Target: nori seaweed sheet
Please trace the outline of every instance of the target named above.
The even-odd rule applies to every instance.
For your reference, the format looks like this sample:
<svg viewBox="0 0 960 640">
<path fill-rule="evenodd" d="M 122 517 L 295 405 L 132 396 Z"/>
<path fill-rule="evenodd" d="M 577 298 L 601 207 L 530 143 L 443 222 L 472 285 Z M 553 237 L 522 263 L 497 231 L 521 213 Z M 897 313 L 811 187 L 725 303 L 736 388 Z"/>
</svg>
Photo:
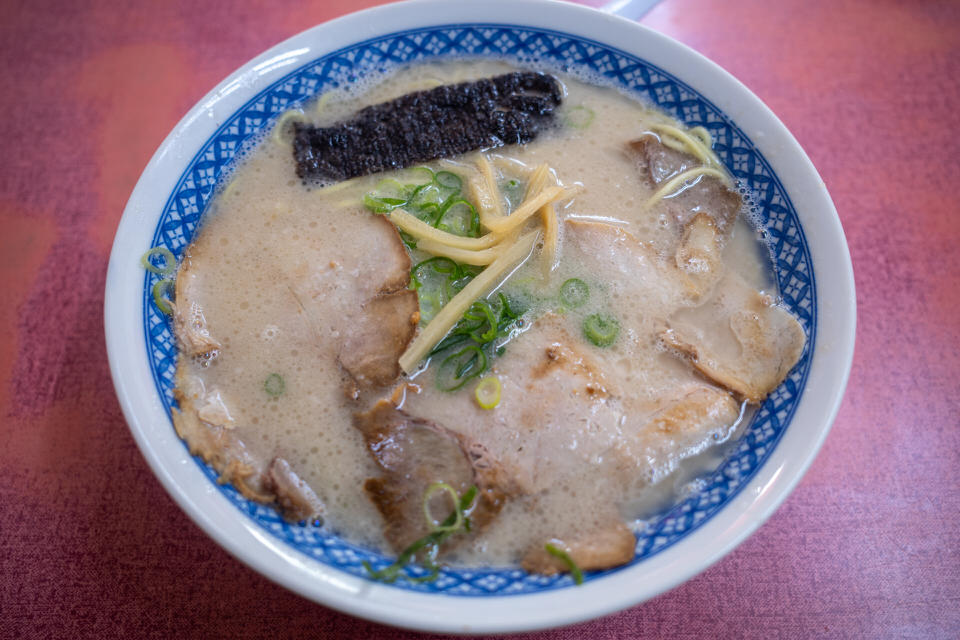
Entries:
<svg viewBox="0 0 960 640">
<path fill-rule="evenodd" d="M 438 87 L 405 95 L 391 101 L 367 107 L 359 111 L 352 119 L 330 127 L 317 127 L 301 123 L 295 123 L 293 149 L 300 178 L 322 181 L 337 181 L 461 154 L 474 150 L 529 142 L 552 123 L 555 109 L 562 101 L 562 88 L 554 76 L 535 72 L 515 72 L 491 78 Z"/>
</svg>

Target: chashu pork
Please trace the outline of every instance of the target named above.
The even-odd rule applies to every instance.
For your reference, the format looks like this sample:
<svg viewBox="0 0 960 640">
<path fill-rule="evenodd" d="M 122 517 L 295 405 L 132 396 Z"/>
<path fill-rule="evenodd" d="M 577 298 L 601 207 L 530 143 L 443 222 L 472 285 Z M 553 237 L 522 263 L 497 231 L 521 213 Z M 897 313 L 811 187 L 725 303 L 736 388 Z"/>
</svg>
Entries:
<svg viewBox="0 0 960 640">
<path fill-rule="evenodd" d="M 742 206 L 742 200 L 738 192 L 732 189 L 724 182 L 713 176 L 704 175 L 697 178 L 674 195 L 668 195 L 666 202 L 677 223 L 682 227 L 699 213 L 706 213 L 713 219 L 720 233 L 727 233 L 735 220 Z M 692 155 L 672 149 L 662 144 L 658 136 L 648 133 L 628 143 L 628 147 L 637 161 L 642 178 L 652 187 L 657 187 L 686 171 L 701 165 L 700 161 Z"/>
<path fill-rule="evenodd" d="M 424 516 L 423 497 L 432 483 L 446 483 L 462 496 L 474 485 L 478 491 L 474 505 L 468 514 L 473 532 L 482 530 L 497 516 L 513 488 L 498 463 L 484 446 L 431 421 L 416 417 L 398 409 L 390 401 L 380 400 L 371 410 L 356 414 L 354 425 L 361 433 L 369 453 L 383 472 L 382 476 L 367 479 L 363 487 L 385 520 L 384 536 L 394 549 L 400 551 L 429 533 L 431 529 Z M 447 494 L 440 491 L 430 509 L 441 521 L 453 507 Z M 455 536 L 444 545 L 447 549 L 461 539 Z"/>
<path fill-rule="evenodd" d="M 624 564 L 633 559 L 635 553 L 636 537 L 622 520 L 611 519 L 601 526 L 575 536 L 561 540 L 554 538 L 533 545 L 524 555 L 520 565 L 529 572 L 550 575 L 568 571 L 569 567 L 564 561 L 547 551 L 546 545 L 549 544 L 566 552 L 579 569 L 586 571 L 606 569 Z"/>
<path fill-rule="evenodd" d="M 290 238 L 299 248 L 271 258 L 263 281 L 276 285 L 276 326 L 266 328 L 262 340 L 279 331 L 299 336 L 304 352 L 311 354 L 318 367 L 340 367 L 348 395 L 355 398 L 364 390 L 390 384 L 401 374 L 396 361 L 413 336 L 419 316 L 416 293 L 408 290 L 410 260 L 395 228 L 380 215 L 354 215 L 350 223 L 334 228 L 321 241 L 308 237 Z M 217 362 L 226 359 L 235 367 L 239 357 L 229 352 L 229 341 L 217 337 L 218 318 L 211 316 L 204 303 L 219 287 L 218 273 L 227 268 L 208 237 L 203 235 L 186 251 L 177 276 L 173 330 L 181 347 L 175 393 L 179 407 L 172 412 L 175 428 L 194 455 L 199 455 L 220 474 L 220 482 L 233 484 L 245 497 L 261 502 L 275 502 L 288 520 L 315 520 L 324 510 L 321 500 L 280 453 L 262 444 L 264 425 L 253 425 L 231 412 L 231 400 L 214 387 L 206 388 L 196 367 L 227 366 Z"/>
<path fill-rule="evenodd" d="M 414 336 L 419 320 L 419 304 L 416 292 L 408 288 L 411 265 L 409 256 L 395 227 L 384 216 L 366 215 L 362 226 L 342 235 L 342 242 L 337 243 L 337 256 L 324 268 L 318 268 L 307 259 L 285 266 L 290 291 L 307 323 L 315 331 L 318 341 L 334 354 L 346 377 L 345 393 L 356 400 L 364 390 L 389 385 L 401 374 L 398 359 Z"/>
<path fill-rule="evenodd" d="M 668 205 L 682 229 L 674 257 L 677 270 L 686 279 L 689 290 L 701 308 L 691 312 L 679 310 L 659 338 L 675 354 L 688 361 L 705 377 L 750 403 L 758 404 L 781 383 L 800 357 L 805 341 L 803 329 L 791 314 L 775 304 L 772 297 L 750 288 L 739 275 L 724 270 L 722 259 L 723 244 L 742 204 L 741 196 L 716 177 L 703 176 L 669 199 Z M 638 160 L 643 178 L 654 188 L 700 163 L 693 156 L 667 147 L 655 134 L 646 134 L 628 144 Z"/>
<path fill-rule="evenodd" d="M 661 333 L 662 342 L 676 355 L 691 363 L 693 367 L 709 380 L 753 404 L 759 404 L 783 381 L 802 355 L 805 343 L 805 333 L 798 320 L 791 314 L 775 304 L 772 296 L 755 291 L 735 273 L 729 271 L 713 297 L 697 309 L 677 313 L 671 320 L 670 327 Z"/>
<path fill-rule="evenodd" d="M 676 194 L 668 194 L 664 201 L 678 231 L 674 262 L 677 269 L 685 278 L 688 290 L 697 300 L 710 293 L 723 275 L 722 251 L 724 243 L 742 206 L 741 195 L 715 176 L 701 175 L 677 190 Z M 655 134 L 647 134 L 629 143 L 629 148 L 637 159 L 641 176 L 655 191 L 672 178 L 701 164 L 694 156 L 665 146 Z"/>
<path fill-rule="evenodd" d="M 210 335 L 201 304 L 198 300 L 197 288 L 200 276 L 194 264 L 203 264 L 203 252 L 192 245 L 185 251 L 179 266 L 175 283 L 173 307 L 173 325 L 180 347 L 181 356 L 196 357 L 213 357 L 222 345 Z"/>
<path fill-rule="evenodd" d="M 276 456 L 268 463 L 249 449 L 236 431 L 236 422 L 230 414 L 219 392 L 215 390 L 205 391 L 202 381 L 188 373 L 182 363 L 178 368 L 175 394 L 179 407 L 171 410 L 176 433 L 187 443 L 191 454 L 199 456 L 220 474 L 217 482 L 231 484 L 247 499 L 265 503 L 276 502 L 285 518 L 293 522 L 316 520 L 323 512 L 323 504 L 310 487 L 296 475 L 286 460 Z"/>
<path fill-rule="evenodd" d="M 567 221 L 564 228 L 566 259 L 581 266 L 591 292 L 590 304 L 619 318 L 621 333 L 612 348 L 592 347 L 582 335 L 582 315 L 549 313 L 534 320 L 524 332 L 506 345 L 505 355 L 492 361 L 491 373 L 501 381 L 501 400 L 495 411 L 464 407 L 461 399 L 436 389 L 427 379 L 418 394 L 407 394 L 404 409 L 414 415 L 426 415 L 476 441 L 481 441 L 518 488 L 514 499 L 528 502 L 531 508 L 566 508 L 571 511 L 570 527 L 533 533 L 522 562 L 529 570 L 549 573 L 564 569 L 564 563 L 543 550 L 545 542 L 556 540 L 582 568 L 599 569 L 626 563 L 633 557 L 635 538 L 623 522 L 620 506 L 625 495 L 640 484 L 656 482 L 673 471 L 680 461 L 727 437 L 739 418 L 740 406 L 731 394 L 704 381 L 693 369 L 658 346 L 659 337 L 674 312 L 697 304 L 686 279 L 669 258 L 662 257 L 621 228 L 602 223 Z M 563 495 L 577 493 L 587 474 L 595 500 L 565 504 Z"/>
</svg>

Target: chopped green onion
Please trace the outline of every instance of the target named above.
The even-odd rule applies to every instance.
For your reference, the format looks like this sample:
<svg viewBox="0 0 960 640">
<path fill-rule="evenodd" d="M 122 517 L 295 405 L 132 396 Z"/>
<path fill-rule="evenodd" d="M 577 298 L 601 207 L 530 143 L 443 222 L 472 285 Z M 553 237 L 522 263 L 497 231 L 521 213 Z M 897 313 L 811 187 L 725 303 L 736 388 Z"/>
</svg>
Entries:
<svg viewBox="0 0 960 640">
<path fill-rule="evenodd" d="M 433 317 L 446 303 L 450 299 L 472 279 L 474 275 L 472 268 L 458 263 L 449 258 L 441 256 L 434 256 L 416 264 L 411 270 L 410 283 L 410 288 L 417 291 L 420 305 L 421 323 L 428 323 Z"/>
<path fill-rule="evenodd" d="M 163 276 L 172 274 L 176 269 L 176 260 L 172 252 L 166 248 L 160 246 L 149 249 L 141 258 L 141 263 L 143 267 L 152 273 Z M 161 268 L 153 264 L 151 259 L 156 256 L 162 258 L 164 264 Z"/>
<path fill-rule="evenodd" d="M 470 273 L 466 273 L 458 278 L 448 278 L 444 286 L 445 292 L 448 300 L 453 298 L 458 293 L 473 279 L 474 274 Z"/>
<path fill-rule="evenodd" d="M 594 314 L 587 317 L 583 323 L 583 330 L 584 334 L 589 341 L 596 346 L 601 347 L 610 347 L 616 340 L 620 330 L 619 322 L 611 316 L 600 314 Z"/>
<path fill-rule="evenodd" d="M 565 281 L 562 285 L 560 291 L 560 299 L 567 305 L 573 308 L 579 307 L 586 303 L 589 298 L 589 288 L 587 284 L 578 278 L 572 278 Z"/>
<path fill-rule="evenodd" d="M 491 341 L 497 336 L 498 330 L 498 319 L 490 303 L 484 300 L 481 300 L 474 303 L 463 316 L 464 319 L 475 320 L 479 322 L 474 329 L 470 331 L 470 336 L 477 342 L 481 344 L 485 344 Z M 487 329 L 481 333 L 480 330 L 486 322 Z"/>
<path fill-rule="evenodd" d="M 445 358 L 441 363 L 436 375 L 436 385 L 443 391 L 456 391 L 463 387 L 470 379 L 480 376 L 487 368 L 487 356 L 479 346 L 469 345 L 463 349 Z"/>
<path fill-rule="evenodd" d="M 501 393 L 501 384 L 499 380 L 496 376 L 489 376 L 482 379 L 477 386 L 475 390 L 475 397 L 478 404 L 481 408 L 488 410 L 493 409 L 499 405 Z"/>
<path fill-rule="evenodd" d="M 590 108 L 583 106 L 576 106 L 569 110 L 565 118 L 565 122 L 570 126 L 577 129 L 585 129 L 592 123 L 595 117 L 595 112 Z"/>
<path fill-rule="evenodd" d="M 479 300 L 472 304 L 447 336 L 430 351 L 429 356 L 445 353 L 450 354 L 441 363 L 437 372 L 437 386 L 446 391 L 456 391 L 463 387 L 468 380 L 484 375 L 491 359 L 504 353 L 504 343 L 525 323 L 520 312 L 512 308 L 509 301 L 501 292 L 492 303 L 486 300 Z"/>
<path fill-rule="evenodd" d="M 264 381 L 264 389 L 267 394 L 273 398 L 276 398 L 282 395 L 285 391 L 285 382 L 282 376 L 276 373 L 270 373 Z"/>
<path fill-rule="evenodd" d="M 152 296 L 155 304 L 162 313 L 169 315 L 173 314 L 173 309 L 170 303 L 163 295 L 165 291 L 172 289 L 174 282 L 172 279 L 167 278 L 159 280 L 155 283 L 152 289 Z"/>
<path fill-rule="evenodd" d="M 407 201 L 401 198 L 375 197 L 367 193 L 363 198 L 363 202 L 366 207 L 375 213 L 381 214 L 388 213 L 394 209 L 405 205 Z"/>
<path fill-rule="evenodd" d="M 399 234 L 403 242 L 409 249 L 414 250 L 417 248 L 417 239 L 405 231 L 399 230 Z"/>
<path fill-rule="evenodd" d="M 420 220 L 438 229 L 463 237 L 479 237 L 482 231 L 477 207 L 461 194 L 464 183 L 461 177 L 450 171 L 434 172 L 426 166 L 413 169 L 427 173 L 423 183 L 404 183 L 391 177 L 380 181 L 374 190 L 363 196 L 363 204 L 374 213 L 386 213 L 400 207 Z M 429 352 L 431 356 L 446 352 L 437 370 L 437 383 L 440 388 L 449 391 L 460 389 L 471 379 L 479 377 L 487 370 L 490 358 L 503 353 L 503 339 L 509 339 L 523 321 L 511 308 L 503 294 L 498 294 L 500 304 L 478 301 L 471 306 L 448 336 Z M 420 324 L 426 324 L 483 269 L 462 264 L 444 256 L 434 256 L 417 264 L 411 269 L 410 288 L 417 291 L 420 310 Z M 413 250 L 417 247 L 416 240 L 407 234 L 400 234 L 404 243 Z M 522 184 L 512 179 L 508 184 L 511 188 L 519 190 Z M 406 180 L 408 174 L 395 174 Z"/>
<path fill-rule="evenodd" d="M 435 272 L 442 274 L 448 274 L 452 277 L 461 277 L 461 272 L 460 265 L 451 259 L 443 256 L 434 256 L 418 263 L 411 270 L 411 283 L 410 287 L 413 289 L 420 289 L 423 285 L 422 279 L 425 275 L 421 272 L 427 267 L 431 267 Z"/>
<path fill-rule="evenodd" d="M 448 171 L 438 171 L 434 177 L 435 181 L 442 187 L 458 191 L 462 188 L 462 181 L 460 177 L 453 173 Z"/>
<path fill-rule="evenodd" d="M 394 582 L 398 577 L 402 577 L 412 582 L 428 582 L 435 579 L 439 574 L 439 568 L 434 561 L 439 550 L 440 545 L 451 536 L 462 531 L 467 532 L 471 530 L 470 520 L 465 514 L 470 511 L 478 490 L 474 484 L 455 502 L 455 510 L 438 527 L 428 520 L 432 530 L 425 536 L 414 542 L 401 552 L 394 563 L 380 570 L 375 570 L 369 562 L 363 560 L 362 564 L 372 579 L 390 583 Z M 425 576 L 415 577 L 402 573 L 403 568 L 423 549 L 428 549 L 428 555 L 424 562 L 430 573 Z M 449 527 L 459 520 L 462 524 L 462 529 L 450 529 Z"/>
<path fill-rule="evenodd" d="M 549 554 L 560 559 L 567 567 L 576 585 L 581 585 L 584 581 L 582 572 L 568 552 L 550 543 L 546 543 L 545 549 Z"/>
<path fill-rule="evenodd" d="M 433 527 L 433 531 L 453 531 L 459 529 L 463 524 L 464 517 L 462 511 L 456 508 L 458 504 L 459 496 L 454 488 L 448 484 L 443 482 L 435 482 L 428 486 L 423 499 L 423 510 L 425 518 L 429 525 Z M 452 498 L 457 518 L 454 522 L 448 525 L 444 524 L 437 524 L 430 513 L 429 501 L 437 491 L 443 491 L 448 493 Z"/>
<path fill-rule="evenodd" d="M 404 576 L 406 580 L 412 583 L 426 583 L 431 582 L 437 579 L 439 575 L 440 567 L 432 562 L 427 561 L 423 564 L 431 571 L 425 575 L 415 577 L 407 575 Z"/>
<path fill-rule="evenodd" d="M 439 187 L 433 184 L 419 186 L 415 188 L 413 194 L 409 199 L 407 204 L 414 208 L 420 208 L 439 205 L 443 199 Z"/>
<path fill-rule="evenodd" d="M 500 303 L 501 315 L 510 319 L 518 319 L 522 312 L 515 311 L 511 307 L 508 299 L 502 293 L 498 293 L 498 299 Z"/>
<path fill-rule="evenodd" d="M 417 167 L 407 172 L 415 171 L 427 174 L 421 180 L 404 184 L 394 178 L 387 178 L 380 181 L 373 190 L 362 197 L 363 204 L 374 213 L 384 214 L 401 207 L 419 219 L 435 227 L 464 237 L 478 237 L 480 233 L 479 215 L 472 204 L 461 196 L 463 181 L 459 176 L 449 171 L 434 172 L 428 167 Z M 401 177 L 409 177 L 406 173 Z"/>
<path fill-rule="evenodd" d="M 437 208 L 437 214 L 432 222 L 432 226 L 461 236 L 478 237 L 480 230 L 479 214 L 474 206 L 468 201 L 454 195 Z M 459 225 L 453 226 L 443 222 L 449 215 L 455 220 L 459 220 Z"/>
</svg>

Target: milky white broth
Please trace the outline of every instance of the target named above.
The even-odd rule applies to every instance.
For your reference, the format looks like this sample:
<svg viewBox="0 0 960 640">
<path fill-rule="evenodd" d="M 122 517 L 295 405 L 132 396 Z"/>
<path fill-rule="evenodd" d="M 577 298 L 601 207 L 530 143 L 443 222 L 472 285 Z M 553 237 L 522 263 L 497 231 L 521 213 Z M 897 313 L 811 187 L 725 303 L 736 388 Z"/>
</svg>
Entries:
<svg viewBox="0 0 960 640">
<path fill-rule="evenodd" d="M 335 231 L 363 226 L 360 221 L 370 215 L 359 201 L 384 175 L 358 179 L 346 188 L 311 188 L 298 179 L 288 139 L 267 136 L 241 161 L 207 213 L 191 251 L 205 257 L 194 287 L 210 334 L 223 344 L 218 356 L 207 363 L 188 361 L 188 373 L 202 380 L 206 389 L 216 389 L 236 423 L 235 432 L 254 456 L 264 460 L 282 456 L 325 502 L 324 525 L 352 541 L 389 552 L 382 536 L 383 520 L 361 488 L 367 478 L 380 475 L 352 421 L 352 415 L 391 391 L 365 395 L 360 405 L 346 398 L 335 357 L 324 344 L 328 324 L 321 318 L 305 323 L 286 283 L 290 273 L 305 264 L 331 272 L 329 313 L 337 314 L 336 286 L 375 266 L 376 251 L 357 237 L 347 241 L 366 267 L 352 270 L 332 268 L 330 256 L 343 249 L 344 235 Z M 447 561 L 474 564 L 516 563 L 527 549 L 551 537 L 571 536 L 600 517 L 599 512 L 612 504 L 626 521 L 636 521 L 671 503 L 693 476 L 718 463 L 720 447 L 689 457 L 670 473 L 674 460 L 660 470 L 640 467 L 629 482 L 614 474 L 610 450 L 620 435 L 608 425 L 563 428 L 545 442 L 522 429 L 525 377 L 542 346 L 521 333 L 491 365 L 503 386 L 500 406 L 490 411 L 479 409 L 473 396 L 474 382 L 453 394 L 436 389 L 431 368 L 413 377 L 421 393 L 408 393 L 403 409 L 484 443 L 497 459 L 525 470 L 530 495 L 511 499 L 486 532 L 460 547 Z M 576 346 L 607 367 L 622 393 L 622 411 L 640 413 L 677 385 L 704 383 L 688 365 L 659 349 L 654 335 L 665 323 L 660 300 L 680 296 L 666 283 L 654 283 L 643 293 L 611 281 L 601 281 L 584 264 L 598 259 L 566 236 L 563 223 L 558 263 L 547 279 L 535 253 L 501 289 L 530 307 L 530 337 L 538 330 L 537 315 L 554 309 L 560 284 L 570 277 L 587 281 L 595 305 L 547 317 L 581 342 Z M 530 168 L 546 161 L 564 184 L 583 184 L 583 192 L 557 210 L 563 220 L 602 220 L 617 224 L 656 252 L 671 253 L 679 234 L 662 204 L 645 212 L 641 206 L 652 193 L 624 146 L 664 116 L 612 89 L 598 88 L 561 74 L 566 93 L 559 117 L 580 104 L 596 112 L 591 125 L 583 130 L 565 128 L 544 134 L 530 145 L 491 151 Z M 439 84 L 491 76 L 511 69 L 499 62 L 430 64 L 396 73 L 380 84 L 325 99 L 320 110 L 308 104 L 305 113 L 318 124 L 332 124 L 364 106 Z M 741 215 L 725 247 L 726 269 L 737 272 L 753 289 L 772 289 L 766 250 Z M 619 341 L 607 350 L 590 346 L 579 330 L 583 315 L 601 308 L 619 318 L 623 327 Z M 264 394 L 264 379 L 273 372 L 283 375 L 286 391 L 277 399 Z M 574 412 L 553 418 L 575 424 L 586 419 Z M 716 432 L 715 443 L 727 440 L 736 424 Z M 670 455 L 685 458 L 688 451 L 677 450 Z"/>
</svg>

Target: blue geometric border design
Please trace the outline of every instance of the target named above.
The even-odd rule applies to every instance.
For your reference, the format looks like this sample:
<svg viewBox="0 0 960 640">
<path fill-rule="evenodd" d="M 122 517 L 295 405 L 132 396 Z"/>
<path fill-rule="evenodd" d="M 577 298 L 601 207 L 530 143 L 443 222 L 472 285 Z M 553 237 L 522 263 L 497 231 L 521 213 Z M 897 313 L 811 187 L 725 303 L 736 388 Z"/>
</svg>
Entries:
<svg viewBox="0 0 960 640">
<path fill-rule="evenodd" d="M 328 89 L 370 73 L 381 72 L 395 66 L 443 57 L 503 57 L 550 68 L 599 76 L 608 83 L 660 108 L 689 126 L 705 126 L 714 138 L 717 155 L 750 193 L 753 207 L 773 256 L 775 275 L 783 302 L 799 319 L 808 339 L 801 360 L 783 384 L 766 399 L 718 469 L 700 480 L 700 488 L 648 522 L 638 536 L 634 564 L 662 551 L 698 528 L 731 501 L 767 460 L 790 423 L 806 384 L 816 337 L 816 291 L 808 245 L 791 200 L 769 164 L 743 132 L 724 113 L 689 86 L 654 65 L 618 49 L 571 34 L 519 26 L 496 24 L 464 24 L 421 28 L 364 41 L 332 53 L 300 67 L 255 96 L 228 119 L 191 160 L 163 208 L 151 246 L 164 246 L 179 256 L 191 240 L 219 181 L 245 143 L 268 126 L 278 114 Z M 216 485 L 233 504 L 269 533 L 313 559 L 353 575 L 365 577 L 364 560 L 381 567 L 391 560 L 369 550 L 346 542 L 325 530 L 286 524 L 272 508 L 247 501 L 231 487 Z M 418 585 L 399 580 L 394 587 L 423 592 L 465 596 L 513 595 L 533 593 L 573 585 L 569 576 L 532 576 L 516 568 L 454 569 L 444 569 L 437 581 Z M 152 303 L 151 290 L 158 277 L 147 272 L 144 280 L 143 309 L 145 342 L 157 392 L 168 411 L 173 404 L 176 345 L 169 322 Z M 200 460 L 195 460 L 213 484 L 218 475 Z M 597 579 L 610 571 L 587 574 L 587 580 Z"/>
</svg>

